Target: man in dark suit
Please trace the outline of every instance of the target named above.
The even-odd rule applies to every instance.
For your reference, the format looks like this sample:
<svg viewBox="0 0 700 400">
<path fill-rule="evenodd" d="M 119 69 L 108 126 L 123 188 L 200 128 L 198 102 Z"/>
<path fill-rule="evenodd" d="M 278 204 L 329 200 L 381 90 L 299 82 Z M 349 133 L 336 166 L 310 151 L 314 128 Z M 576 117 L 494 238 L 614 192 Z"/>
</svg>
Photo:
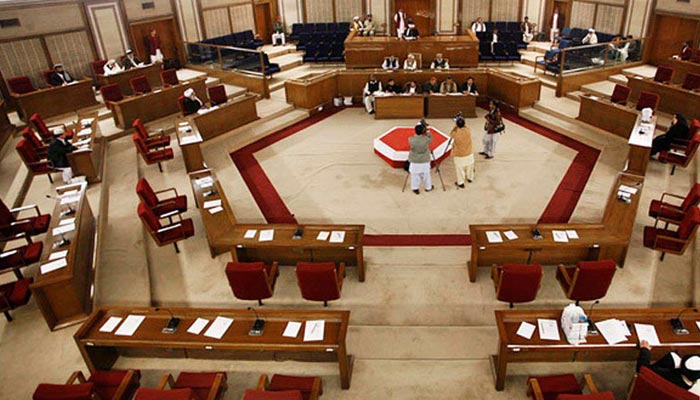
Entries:
<svg viewBox="0 0 700 400">
<path fill-rule="evenodd" d="M 463 86 L 462 91 L 464 94 L 468 94 L 476 96 L 480 95 L 479 94 L 476 83 L 474 81 L 473 77 L 469 76 L 466 82 Z"/>
<path fill-rule="evenodd" d="M 423 91 L 424 93 L 431 94 L 440 93 L 440 84 L 435 76 L 432 76 L 428 82 L 424 83 L 423 87 Z"/>
<path fill-rule="evenodd" d="M 62 176 L 64 183 L 70 183 L 73 176 L 71 168 L 68 161 L 67 154 L 70 153 L 76 149 L 72 144 L 67 141 L 65 129 L 62 127 L 54 128 L 54 136 L 48 147 L 47 153 L 47 157 L 49 161 L 54 168 L 62 171 Z"/>
<path fill-rule="evenodd" d="M 49 79 L 51 86 L 64 86 L 69 84 L 73 82 L 74 80 L 68 72 L 64 70 L 62 64 L 56 64 L 53 68 L 53 72 L 50 74 Z"/>
<path fill-rule="evenodd" d="M 130 49 L 126 51 L 126 55 L 123 60 L 123 67 L 128 70 L 129 69 L 135 68 L 139 66 L 139 64 L 141 64 L 140 60 L 136 57 L 131 49 Z"/>
<path fill-rule="evenodd" d="M 185 114 L 187 115 L 195 113 L 199 110 L 204 106 L 203 102 L 197 97 L 195 92 L 191 87 L 184 92 L 184 102 Z"/>
</svg>

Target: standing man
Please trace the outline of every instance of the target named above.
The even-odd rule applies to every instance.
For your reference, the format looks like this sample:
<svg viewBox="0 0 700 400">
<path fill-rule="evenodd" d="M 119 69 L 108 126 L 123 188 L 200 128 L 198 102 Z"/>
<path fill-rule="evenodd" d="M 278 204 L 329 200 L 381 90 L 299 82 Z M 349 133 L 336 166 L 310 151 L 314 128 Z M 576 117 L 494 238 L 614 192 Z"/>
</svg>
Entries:
<svg viewBox="0 0 700 400">
<path fill-rule="evenodd" d="M 502 118 L 498 107 L 494 100 L 489 100 L 489 112 L 485 117 L 486 121 L 485 126 L 485 133 L 483 139 L 484 150 L 478 154 L 484 155 L 486 159 L 492 159 L 494 156 L 496 145 L 499 133 L 496 130 L 496 126 L 502 124 Z"/>
<path fill-rule="evenodd" d="M 402 39 L 406 31 L 407 25 L 406 19 L 407 21 L 406 13 L 402 10 L 404 9 L 399 9 L 395 15 L 394 17 L 394 21 L 396 25 L 397 33 L 397 38 Z"/>
<path fill-rule="evenodd" d="M 481 32 L 486 32 L 486 27 L 481 17 L 478 17 L 475 22 L 471 25 L 471 29 L 474 33 Z"/>
<path fill-rule="evenodd" d="M 463 189 L 465 186 L 465 179 L 471 183 L 474 178 L 474 156 L 472 152 L 472 141 L 470 128 L 466 125 L 465 120 L 460 114 L 455 120 L 455 126 L 450 134 L 453 141 L 452 153 L 457 179 L 456 186 Z"/>
<path fill-rule="evenodd" d="M 554 42 L 554 38 L 558 35 L 560 31 L 560 27 L 563 27 L 564 23 L 564 16 L 559 14 L 559 8 L 555 7 L 552 14 L 550 32 L 550 42 Z"/>
<path fill-rule="evenodd" d="M 521 30 L 523 33 L 523 42 L 527 43 L 531 42 L 534 36 L 534 24 L 530 23 L 529 21 L 529 17 L 525 15 L 524 20 L 521 24 Z"/>
<path fill-rule="evenodd" d="M 382 84 L 377 80 L 375 74 L 371 74 L 369 81 L 366 84 L 363 91 L 363 101 L 365 105 L 366 109 L 369 114 L 374 114 L 375 110 L 374 109 L 375 102 L 374 95 L 375 92 L 382 92 Z"/>
<path fill-rule="evenodd" d="M 411 180 L 411 188 L 414 193 L 418 195 L 421 181 L 423 181 L 425 193 L 433 189 L 430 172 L 431 157 L 430 144 L 432 140 L 432 136 L 426 126 L 419 122 L 415 127 L 415 136 L 409 137 L 410 150 L 408 160 L 410 164 L 409 169 Z"/>
<path fill-rule="evenodd" d="M 67 158 L 67 154 L 70 153 L 76 149 L 73 145 L 66 140 L 66 133 L 64 127 L 58 127 L 53 130 L 54 136 L 48 147 L 47 153 L 47 157 L 53 168 L 60 170 L 62 173 L 62 180 L 67 184 L 71 182 L 73 175 L 70 165 Z"/>
<path fill-rule="evenodd" d="M 63 65 L 59 63 L 53 66 L 53 72 L 50 74 L 49 79 L 51 86 L 65 86 L 75 81 L 68 72 L 63 69 Z"/>
<path fill-rule="evenodd" d="M 375 22 L 373 21 L 372 16 L 371 14 L 368 14 L 363 24 L 362 36 L 375 36 L 376 26 Z"/>
<path fill-rule="evenodd" d="M 155 28 L 150 33 L 147 38 L 147 45 L 150 57 L 151 63 L 159 62 L 163 62 L 163 55 L 160 46 L 161 45 L 159 37 Z"/>
<path fill-rule="evenodd" d="M 126 52 L 126 55 L 123 60 L 123 65 L 126 70 L 138 67 L 141 63 L 135 56 L 132 50 L 128 49 Z"/>
<path fill-rule="evenodd" d="M 280 16 L 278 15 L 273 23 L 273 31 L 272 38 L 273 46 L 281 45 L 285 45 L 286 41 L 285 34 L 285 27 L 282 21 Z"/>
</svg>

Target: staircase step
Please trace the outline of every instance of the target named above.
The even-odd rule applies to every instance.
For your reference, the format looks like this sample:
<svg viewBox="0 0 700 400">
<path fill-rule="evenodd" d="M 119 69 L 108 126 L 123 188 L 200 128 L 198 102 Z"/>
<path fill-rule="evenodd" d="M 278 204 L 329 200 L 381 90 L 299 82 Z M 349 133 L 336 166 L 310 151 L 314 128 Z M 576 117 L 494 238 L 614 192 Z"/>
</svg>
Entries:
<svg viewBox="0 0 700 400">
<path fill-rule="evenodd" d="M 611 97 L 614 89 L 615 85 L 612 81 L 607 80 L 586 84 L 581 87 L 581 91 L 601 97 L 607 98 Z"/>
<path fill-rule="evenodd" d="M 650 78 L 654 77 L 657 68 L 652 65 L 643 65 L 641 66 L 624 69 L 622 70 L 622 74 L 628 77 L 639 76 L 646 78 Z"/>
<path fill-rule="evenodd" d="M 627 85 L 628 81 L 628 77 L 622 74 L 615 74 L 617 75 L 612 75 L 608 77 L 608 81 L 609 80 L 617 84 Z"/>
<path fill-rule="evenodd" d="M 263 46 L 260 50 L 266 53 L 270 59 L 287 54 L 296 52 L 296 45 L 294 44 L 288 43 L 283 46 L 277 46 L 267 45 Z"/>
<path fill-rule="evenodd" d="M 270 59 L 270 62 L 273 63 L 279 64 L 281 71 L 286 71 L 303 64 L 303 53 L 290 53 L 286 54 Z"/>
<path fill-rule="evenodd" d="M 577 102 L 580 102 L 580 96 L 584 94 L 584 92 L 580 91 L 574 91 L 566 94 L 566 97 Z"/>
</svg>

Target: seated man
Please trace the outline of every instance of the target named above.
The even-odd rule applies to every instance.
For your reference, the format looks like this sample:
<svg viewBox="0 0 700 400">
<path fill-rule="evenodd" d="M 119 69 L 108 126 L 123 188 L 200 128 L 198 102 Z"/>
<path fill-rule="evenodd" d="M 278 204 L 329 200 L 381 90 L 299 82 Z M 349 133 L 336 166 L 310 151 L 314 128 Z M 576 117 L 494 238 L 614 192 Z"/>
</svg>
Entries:
<svg viewBox="0 0 700 400">
<path fill-rule="evenodd" d="M 365 105 L 366 109 L 369 114 L 374 114 L 374 103 L 375 105 L 374 92 L 382 92 L 382 84 L 377 80 L 375 74 L 371 74 L 369 81 L 366 84 L 363 90 L 363 101 Z"/>
<path fill-rule="evenodd" d="M 420 85 L 415 81 L 411 81 L 405 84 L 403 92 L 406 94 L 418 94 L 422 93 L 422 89 Z"/>
<path fill-rule="evenodd" d="M 404 35 L 404 39 L 407 40 L 414 40 L 418 39 L 420 35 L 418 30 L 415 25 L 412 19 L 408 19 L 408 27 L 406 32 Z"/>
<path fill-rule="evenodd" d="M 640 350 L 636 366 L 636 371 L 639 372 L 642 367 L 647 367 L 655 373 L 675 385 L 696 395 L 700 395 L 700 355 L 694 354 L 682 357 L 675 352 L 670 352 L 654 363 L 651 363 L 651 355 L 652 346 L 645 340 L 640 341 Z"/>
<path fill-rule="evenodd" d="M 491 52 L 494 53 L 494 44 L 499 42 L 500 34 L 499 30 L 498 29 L 494 29 L 492 33 L 492 38 L 490 46 L 491 46 Z"/>
<path fill-rule="evenodd" d="M 47 154 L 48 160 L 54 168 L 62 171 L 62 179 L 66 184 L 71 182 L 73 175 L 72 170 L 68 161 L 67 154 L 76 149 L 73 145 L 66 140 L 66 133 L 64 127 L 58 127 L 53 130 L 54 136 L 48 147 Z"/>
<path fill-rule="evenodd" d="M 118 73 L 123 72 L 124 70 L 116 61 L 115 59 L 111 59 L 104 65 L 103 69 L 105 77 L 106 76 L 114 75 Z"/>
<path fill-rule="evenodd" d="M 446 80 L 441 84 L 440 89 L 440 93 L 443 94 L 457 93 L 459 92 L 457 83 L 453 80 L 451 76 L 448 76 Z"/>
<path fill-rule="evenodd" d="M 593 28 L 592 28 L 590 29 L 589 29 L 587 34 L 582 40 L 582 44 L 586 45 L 588 44 L 593 45 L 598 43 L 598 37 Z"/>
<path fill-rule="evenodd" d="M 449 69 L 449 64 L 447 59 L 443 58 L 443 57 L 442 53 L 437 53 L 435 58 L 431 64 L 431 69 L 435 69 L 444 70 Z"/>
<path fill-rule="evenodd" d="M 680 57 L 681 60 L 690 60 L 692 57 L 693 51 L 689 41 L 685 41 L 681 50 Z"/>
<path fill-rule="evenodd" d="M 186 114 L 191 114 L 195 113 L 201 109 L 205 104 L 197 97 L 194 89 L 188 88 L 184 93 L 184 107 L 186 111 Z"/>
<path fill-rule="evenodd" d="M 127 70 L 138 67 L 142 65 L 143 65 L 139 59 L 135 57 L 134 52 L 130 49 L 128 49 L 125 56 L 123 60 L 124 68 Z"/>
<path fill-rule="evenodd" d="M 471 30 L 476 33 L 479 32 L 486 32 L 486 27 L 481 17 L 478 17 L 475 22 L 471 25 Z"/>
<path fill-rule="evenodd" d="M 404 70 L 415 71 L 419 67 L 416 59 L 414 54 L 410 53 L 404 62 L 403 67 Z"/>
<path fill-rule="evenodd" d="M 53 86 L 65 86 L 75 81 L 68 72 L 63 69 L 63 65 L 59 63 L 54 65 L 53 70 L 49 77 L 50 83 Z"/>
<path fill-rule="evenodd" d="M 382 69 L 387 70 L 394 70 L 399 69 L 399 62 L 398 58 L 393 55 L 388 56 L 390 57 L 385 58 L 383 63 L 382 65 Z"/>
<path fill-rule="evenodd" d="M 362 35 L 363 30 L 363 25 L 361 21 L 360 20 L 359 16 L 355 16 L 354 18 L 353 16 L 353 21 L 350 28 L 351 32 L 354 32 L 359 35 Z"/>
<path fill-rule="evenodd" d="M 391 94 L 399 94 L 403 93 L 403 91 L 400 85 L 396 84 L 394 79 L 390 78 L 387 83 L 387 84 L 384 88 L 384 92 Z"/>
<path fill-rule="evenodd" d="M 433 76 L 432 76 L 428 82 L 424 83 L 423 88 L 423 92 L 427 94 L 431 94 L 440 93 L 440 85 L 438 82 L 437 77 Z"/>
<path fill-rule="evenodd" d="M 376 26 L 375 22 L 373 21 L 372 16 L 371 14 L 368 14 L 363 24 L 362 36 L 375 36 Z"/>
<path fill-rule="evenodd" d="M 285 45 L 286 41 L 285 32 L 285 27 L 281 20 L 281 16 L 277 16 L 273 24 L 273 31 L 272 38 L 273 46 Z"/>
<path fill-rule="evenodd" d="M 534 24 L 529 22 L 529 17 L 525 15 L 524 20 L 521 24 L 521 31 L 523 32 L 523 36 L 522 38 L 524 43 L 530 43 L 534 37 L 534 30 L 535 26 Z"/>
<path fill-rule="evenodd" d="M 476 83 L 474 81 L 473 77 L 469 76 L 467 80 L 463 86 L 462 91 L 463 93 L 471 95 L 478 96 L 479 94 Z"/>
</svg>

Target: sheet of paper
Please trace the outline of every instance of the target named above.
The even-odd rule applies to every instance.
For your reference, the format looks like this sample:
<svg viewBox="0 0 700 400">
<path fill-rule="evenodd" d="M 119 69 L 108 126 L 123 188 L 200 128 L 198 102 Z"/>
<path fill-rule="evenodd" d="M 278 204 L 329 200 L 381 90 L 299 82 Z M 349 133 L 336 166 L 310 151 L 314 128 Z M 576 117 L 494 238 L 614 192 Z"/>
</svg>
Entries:
<svg viewBox="0 0 700 400">
<path fill-rule="evenodd" d="M 2 253 L 1 255 L 0 253 L 0 258 L 3 258 L 8 257 L 17 253 L 19 252 L 15 249 L 14 250 L 10 250 Z"/>
<path fill-rule="evenodd" d="M 216 206 L 218 207 L 215 207 L 208 209 L 209 213 L 213 215 L 214 214 L 216 214 L 224 210 L 223 209 L 221 206 Z"/>
<path fill-rule="evenodd" d="M 576 230 L 567 230 L 565 231 L 568 238 L 569 239 L 576 240 L 574 239 L 579 239 L 579 237 Z"/>
<path fill-rule="evenodd" d="M 122 320 L 122 318 L 120 317 L 111 317 L 100 327 L 99 332 L 110 333 L 111 333 Z"/>
<path fill-rule="evenodd" d="M 53 229 L 51 234 L 55 236 L 67 233 L 72 231 L 75 230 L 75 225 L 73 222 L 72 224 L 68 224 L 59 226 Z"/>
<path fill-rule="evenodd" d="M 659 346 L 660 342 L 655 328 L 653 325 L 647 324 L 643 324 L 635 323 L 634 326 L 638 338 L 640 342 L 644 340 L 648 341 L 650 345 L 655 346 Z"/>
<path fill-rule="evenodd" d="M 68 219 L 63 219 L 59 221 L 59 224 L 60 226 L 74 223 L 75 222 L 75 218 L 66 218 Z"/>
<path fill-rule="evenodd" d="M 141 324 L 145 318 L 145 316 L 135 315 L 129 315 L 120 326 L 115 333 L 115 335 L 120 336 L 133 336 L 133 335 Z"/>
<path fill-rule="evenodd" d="M 231 325 L 234 321 L 233 319 L 225 317 L 216 317 L 216 318 L 204 334 L 204 336 L 213 338 L 217 339 L 221 339 Z"/>
<path fill-rule="evenodd" d="M 180 139 L 180 143 L 183 145 L 185 145 L 197 142 L 199 141 L 199 138 L 197 136 L 193 135 L 188 135 L 190 136 L 185 136 Z"/>
<path fill-rule="evenodd" d="M 44 274 L 63 268 L 67 267 L 67 262 L 65 258 L 61 258 L 54 261 L 45 264 L 40 267 L 41 273 Z"/>
<path fill-rule="evenodd" d="M 595 323 L 598 330 L 608 343 L 612 345 L 626 341 L 628 340 L 621 328 L 619 321 L 616 319 L 609 319 Z"/>
<path fill-rule="evenodd" d="M 79 201 L 80 200 L 80 196 L 79 194 L 77 195 L 69 196 L 65 196 L 61 198 L 60 203 L 61 205 L 65 205 L 75 203 Z"/>
<path fill-rule="evenodd" d="M 696 321 L 696 325 L 699 331 L 700 331 L 700 321 Z"/>
<path fill-rule="evenodd" d="M 328 240 L 329 236 L 330 236 L 330 232 L 326 231 L 322 231 L 318 233 L 317 240 L 325 241 Z"/>
<path fill-rule="evenodd" d="M 553 230 L 552 233 L 554 242 L 566 243 L 569 241 L 568 238 L 566 231 Z"/>
<path fill-rule="evenodd" d="M 527 339 L 531 339 L 535 330 L 536 326 L 527 322 L 522 322 L 519 328 L 516 333 L 517 335 Z"/>
<path fill-rule="evenodd" d="M 56 260 L 61 258 L 65 258 L 67 256 L 68 250 L 62 250 L 64 251 L 59 251 L 51 253 L 49 256 L 48 260 L 51 261 Z"/>
<path fill-rule="evenodd" d="M 298 335 L 301 328 L 302 324 L 301 322 L 289 321 L 283 333 L 284 338 L 285 337 L 296 338 Z"/>
<path fill-rule="evenodd" d="M 222 202 L 221 203 L 221 199 L 216 199 L 218 200 L 205 201 L 203 205 L 204 208 L 207 209 L 221 206 Z"/>
<path fill-rule="evenodd" d="M 518 239 L 518 237 L 516 233 L 514 231 L 510 230 L 511 231 L 505 231 L 504 233 L 505 237 L 509 240 L 513 240 Z"/>
<path fill-rule="evenodd" d="M 322 341 L 324 338 L 325 320 L 310 320 L 305 323 L 304 337 L 303 342 L 313 341 Z"/>
<path fill-rule="evenodd" d="M 330 235 L 330 239 L 329 242 L 332 243 L 343 243 L 345 238 L 345 231 L 332 231 Z"/>
<path fill-rule="evenodd" d="M 251 239 L 255 238 L 257 231 L 256 229 L 248 229 L 244 235 L 245 240 L 246 239 Z"/>
<path fill-rule="evenodd" d="M 274 238 L 274 231 L 275 230 L 272 229 L 268 230 L 261 230 L 259 236 L 259 241 L 261 242 L 272 241 Z"/>
<path fill-rule="evenodd" d="M 209 320 L 202 318 L 197 318 L 188 329 L 187 332 L 195 335 L 199 335 L 209 322 Z"/>
<path fill-rule="evenodd" d="M 503 241 L 499 231 L 487 231 L 486 233 L 488 242 L 491 243 L 502 243 Z"/>
<path fill-rule="evenodd" d="M 637 193 L 638 189 L 636 188 L 625 185 L 620 185 L 619 188 L 620 192 L 621 191 L 627 192 L 633 195 Z"/>
<path fill-rule="evenodd" d="M 620 324 L 621 330 L 622 333 L 626 336 L 631 336 L 631 333 L 627 324 L 626 321 L 620 320 L 618 320 Z"/>
<path fill-rule="evenodd" d="M 559 341 L 560 339 L 559 330 L 558 325 L 556 320 L 544 319 L 538 319 L 538 329 L 539 335 L 541 340 L 550 340 Z"/>
</svg>

